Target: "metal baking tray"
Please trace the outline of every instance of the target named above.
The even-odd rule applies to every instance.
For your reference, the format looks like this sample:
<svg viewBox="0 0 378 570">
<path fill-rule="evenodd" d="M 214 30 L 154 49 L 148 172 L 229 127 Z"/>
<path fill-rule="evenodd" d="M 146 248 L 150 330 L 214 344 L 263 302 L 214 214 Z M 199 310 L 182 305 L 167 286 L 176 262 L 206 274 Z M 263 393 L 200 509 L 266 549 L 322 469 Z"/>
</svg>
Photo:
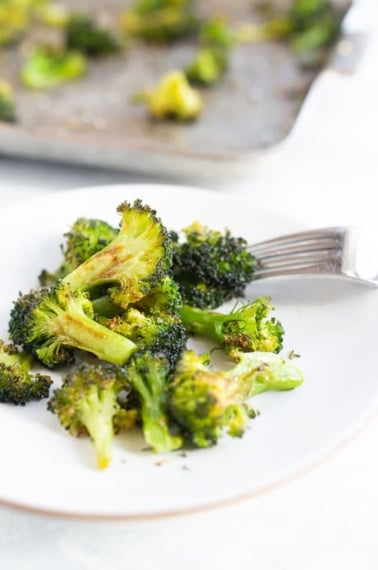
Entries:
<svg viewBox="0 0 378 570">
<path fill-rule="evenodd" d="M 0 124 L 0 154 L 129 170 L 140 172 L 165 174 L 196 173 L 215 164 L 231 171 L 238 164 L 251 164 L 255 158 L 283 141 L 293 127 L 307 93 L 319 70 L 302 69 L 295 54 L 283 43 L 269 41 L 239 46 L 234 50 L 229 72 L 219 86 L 204 91 L 205 109 L 199 120 L 189 124 L 151 121 L 143 108 L 134 105 L 129 101 L 132 94 L 156 82 L 168 70 L 185 67 L 196 47 L 190 42 L 181 42 L 169 47 L 134 45 L 119 56 L 107 58 L 90 64 L 89 72 L 85 78 L 50 91 L 36 92 L 23 88 L 18 72 L 22 56 L 28 46 L 39 39 L 47 40 L 45 31 L 36 27 L 18 47 L 0 51 L 0 76 L 10 81 L 15 89 L 19 119 L 15 125 Z M 250 0 L 217 1 L 209 0 L 200 4 L 203 12 L 208 14 L 223 13 L 234 23 L 254 20 Z M 65 4 L 77 11 L 94 10 L 102 23 L 114 23 L 121 8 L 131 3 L 120 0 L 107 0 L 106 5 L 100 0 L 66 0 Z M 48 29 L 46 33 L 54 37 L 55 31 Z"/>
</svg>

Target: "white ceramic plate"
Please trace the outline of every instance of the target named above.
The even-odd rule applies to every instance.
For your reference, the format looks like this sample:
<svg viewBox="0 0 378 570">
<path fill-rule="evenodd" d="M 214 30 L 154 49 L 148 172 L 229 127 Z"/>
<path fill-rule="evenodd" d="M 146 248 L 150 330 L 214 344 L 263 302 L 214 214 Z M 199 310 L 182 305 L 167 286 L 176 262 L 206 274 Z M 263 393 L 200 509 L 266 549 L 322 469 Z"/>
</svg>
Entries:
<svg viewBox="0 0 378 570">
<path fill-rule="evenodd" d="M 46 402 L 34 403 L 22 408 L 0 404 L 0 500 L 7 504 L 54 514 L 89 517 L 144 517 L 179 513 L 216 506 L 261 492 L 287 480 L 329 454 L 348 438 L 375 409 L 377 404 L 376 359 L 376 340 L 378 333 L 378 291 L 345 283 L 332 281 L 298 281 L 284 283 L 262 282 L 249 287 L 249 295 L 270 294 L 277 308 L 276 315 L 286 327 L 285 354 L 292 349 L 303 355 L 299 362 L 305 374 L 305 383 L 301 388 L 287 393 L 261 394 L 255 401 L 261 412 L 242 439 L 233 439 L 226 436 L 212 449 L 173 453 L 161 456 L 142 450 L 144 444 L 141 437 L 127 434 L 115 440 L 113 462 L 107 471 L 96 471 L 90 440 L 72 438 L 60 426 L 56 418 L 46 410 Z M 301 227 L 300 221 L 291 221 L 270 212 L 259 211 L 217 193 L 183 188 L 150 185 L 96 188 L 67 192 L 32 201 L 20 207 L 0 211 L 1 259 L 0 337 L 6 337 L 9 310 L 19 291 L 26 291 L 37 284 L 37 276 L 41 268 L 53 268 L 60 263 L 59 245 L 64 232 L 78 216 L 99 217 L 118 224 L 116 207 L 121 201 L 138 198 L 155 207 L 167 226 L 178 229 L 197 219 L 220 229 L 227 227 L 250 240 L 257 240 Z"/>
</svg>

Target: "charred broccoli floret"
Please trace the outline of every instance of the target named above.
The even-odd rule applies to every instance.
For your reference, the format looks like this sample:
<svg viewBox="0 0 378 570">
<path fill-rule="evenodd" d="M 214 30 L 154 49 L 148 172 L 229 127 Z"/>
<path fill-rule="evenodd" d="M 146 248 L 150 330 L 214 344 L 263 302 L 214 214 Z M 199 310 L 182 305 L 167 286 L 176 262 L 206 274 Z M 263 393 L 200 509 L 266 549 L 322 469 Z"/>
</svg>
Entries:
<svg viewBox="0 0 378 570">
<path fill-rule="evenodd" d="M 85 74 L 87 66 L 85 58 L 81 53 L 71 51 L 67 52 L 55 46 L 39 46 L 28 57 L 24 63 L 21 72 L 21 77 L 24 84 L 28 87 L 34 89 L 46 89 L 53 88 L 67 82 L 77 79 Z"/>
<path fill-rule="evenodd" d="M 208 447 L 216 443 L 225 430 L 233 437 L 239 437 L 243 435 L 249 419 L 255 417 L 256 412 L 247 406 L 247 400 L 252 396 L 265 390 L 288 390 L 299 386 L 303 380 L 302 372 L 291 362 L 271 353 L 234 353 L 233 357 L 238 363 L 228 371 L 218 371 L 211 367 L 208 355 L 198 355 L 191 351 L 185 351 L 173 375 L 169 390 L 169 408 L 172 415 L 185 431 L 193 443 L 199 447 Z"/>
<path fill-rule="evenodd" d="M 181 318 L 189 333 L 199 335 L 217 341 L 226 352 L 236 349 L 244 352 L 261 351 L 277 353 L 282 349 L 284 330 L 280 322 L 274 318 L 267 319 L 270 312 L 274 308 L 269 297 L 259 297 L 253 301 L 235 308 L 229 313 L 216 312 L 184 305 L 181 311 Z"/>
<path fill-rule="evenodd" d="M 14 97 L 13 90 L 10 84 L 0 79 L 0 122 L 16 122 L 16 110 Z"/>
<path fill-rule="evenodd" d="M 184 241 L 180 242 L 178 234 L 171 232 L 173 243 L 173 277 L 178 283 L 185 303 L 189 305 L 204 308 L 215 308 L 219 306 L 225 301 L 242 295 L 247 284 L 251 282 L 255 266 L 255 257 L 248 251 L 246 240 L 240 237 L 233 237 L 229 230 L 222 232 L 211 230 L 197 222 L 184 229 Z"/>
<path fill-rule="evenodd" d="M 144 437 L 146 441 L 155 452 L 165 452 L 177 449 L 182 446 L 182 439 L 180 435 L 171 433 L 167 408 L 167 389 L 169 381 L 170 366 L 167 360 L 162 356 L 150 354 L 148 351 L 134 355 L 127 367 L 127 372 L 129 380 L 140 399 L 142 426 Z"/>
<path fill-rule="evenodd" d="M 65 30 L 65 41 L 67 49 L 83 53 L 89 57 L 95 57 L 104 56 L 116 53 L 121 50 L 121 44 L 119 40 L 113 32 L 109 30 L 101 28 L 95 23 L 93 19 L 85 15 L 75 15 L 70 18 Z"/>
<path fill-rule="evenodd" d="M 102 469 L 107 467 L 111 460 L 114 435 L 120 428 L 131 428 L 136 418 L 136 414 L 128 413 L 123 410 L 118 402 L 118 394 L 127 384 L 127 379 L 123 368 L 108 364 L 90 364 L 84 363 L 74 369 L 65 376 L 62 386 L 55 391 L 48 403 L 48 409 L 57 416 L 62 426 L 73 436 L 89 435 L 93 443 L 98 467 Z"/>
<path fill-rule="evenodd" d="M 193 0 L 136 0 L 132 6 L 123 13 L 121 23 L 124 32 L 129 36 L 141 38 L 149 42 L 160 43 L 168 43 L 185 37 L 195 32 L 198 28 L 199 23 L 194 10 Z"/>
<path fill-rule="evenodd" d="M 0 402 L 5 403 L 10 403 L 18 405 L 24 405 L 31 401 L 40 400 L 48 397 L 52 380 L 50 376 L 32 372 L 31 367 L 33 361 L 31 355 L 18 350 L 16 346 L 12 344 L 5 344 L 0 339 Z"/>
<path fill-rule="evenodd" d="M 110 243 L 117 235 L 119 231 L 105 221 L 98 219 L 79 218 L 74 222 L 69 231 L 64 234 L 66 241 L 64 246 L 62 246 L 63 256 L 63 261 L 59 267 L 53 273 L 43 269 L 39 277 L 41 286 L 48 286 L 67 275 L 81 264 Z"/>
<path fill-rule="evenodd" d="M 126 312 L 121 315 L 116 316 L 106 321 L 105 325 L 114 331 L 125 336 L 134 342 L 138 347 L 139 352 L 148 350 L 151 354 L 164 355 L 169 364 L 169 368 L 173 369 L 186 345 L 188 336 L 185 327 L 177 314 L 165 312 L 158 313 L 156 309 L 150 314 L 146 314 L 131 306 Z"/>
<path fill-rule="evenodd" d="M 194 120 L 201 114 L 203 106 L 202 98 L 199 92 L 190 85 L 184 73 L 180 71 L 171 71 L 162 77 L 157 86 L 145 90 L 144 92 L 138 93 L 133 97 L 134 102 L 145 104 L 151 117 L 155 119 L 170 119 L 185 122 Z"/>
<path fill-rule="evenodd" d="M 178 284 L 169 276 L 166 276 L 150 290 L 149 293 L 139 300 L 136 305 L 138 309 L 148 313 L 160 315 L 163 313 L 178 314 L 183 305 L 183 301 Z"/>
<path fill-rule="evenodd" d="M 167 274 L 171 266 L 171 241 L 168 233 L 155 211 L 137 199 L 132 205 L 127 202 L 122 203 L 117 210 L 122 217 L 120 230 L 115 238 L 107 245 L 80 265 L 64 278 L 63 282 L 70 284 L 73 289 L 88 290 L 101 286 L 109 285 L 108 292 L 113 302 L 123 308 L 127 308 L 130 303 L 135 303 L 148 293 Z"/>
<path fill-rule="evenodd" d="M 25 294 L 21 294 L 15 302 L 10 314 L 9 331 L 10 337 L 15 344 L 22 346 L 24 350 L 37 358 L 41 363 L 50 368 L 73 360 L 74 349 L 80 349 L 94 354 L 99 358 L 115 364 L 124 364 L 136 350 L 136 345 L 130 340 L 95 322 L 92 304 L 87 295 L 79 290 L 75 290 L 67 283 L 61 281 L 50 289 L 45 288 Z"/>
</svg>

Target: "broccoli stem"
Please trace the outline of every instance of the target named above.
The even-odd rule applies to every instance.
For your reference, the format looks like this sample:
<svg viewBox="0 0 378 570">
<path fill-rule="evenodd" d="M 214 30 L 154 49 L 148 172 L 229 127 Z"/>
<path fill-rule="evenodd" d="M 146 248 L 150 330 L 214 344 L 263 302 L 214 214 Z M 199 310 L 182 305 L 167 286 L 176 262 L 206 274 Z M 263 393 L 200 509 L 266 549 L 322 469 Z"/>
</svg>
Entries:
<svg viewBox="0 0 378 570">
<path fill-rule="evenodd" d="M 168 370 L 166 366 L 159 368 L 158 363 L 157 365 L 147 357 L 141 356 L 135 356 L 136 360 L 127 369 L 130 382 L 138 393 L 141 400 L 141 413 L 144 438 L 154 451 L 159 453 L 172 451 L 181 447 L 182 443 L 181 437 L 172 435 L 169 430 L 167 411 L 166 378 L 166 374 Z M 144 357 L 147 361 L 146 368 L 144 365 Z"/>
<path fill-rule="evenodd" d="M 93 389 L 91 393 L 83 402 L 81 406 L 82 422 L 85 426 L 92 440 L 94 445 L 97 463 L 99 469 L 104 469 L 109 465 L 112 454 L 112 444 L 114 436 L 113 421 L 114 410 L 116 405 L 116 399 L 112 391 L 106 392 L 100 397 L 97 390 Z"/>
<path fill-rule="evenodd" d="M 279 355 L 267 352 L 254 352 L 248 354 L 230 355 L 235 357 L 238 362 L 237 366 L 231 371 L 230 377 L 238 381 L 243 388 L 243 397 L 246 399 L 269 390 L 276 391 L 282 391 L 294 389 L 302 384 L 303 380 L 303 375 L 300 369 L 292 362 L 283 358 Z M 245 379 L 244 386 L 240 381 L 241 377 Z"/>
<path fill-rule="evenodd" d="M 184 325 L 191 333 L 198 334 L 215 340 L 221 344 L 224 340 L 223 326 L 226 321 L 236 320 L 235 315 L 231 313 L 230 315 L 214 312 L 210 312 L 187 305 L 184 305 L 181 310 L 180 313 L 181 318 Z"/>
<path fill-rule="evenodd" d="M 54 318 L 51 322 L 50 333 L 59 340 L 60 343 L 95 354 L 98 358 L 117 365 L 123 365 L 137 349 L 135 343 L 103 326 L 84 314 L 81 310 L 76 313 L 74 303 L 72 303 L 69 312 L 56 307 L 55 308 L 56 313 Z"/>
</svg>

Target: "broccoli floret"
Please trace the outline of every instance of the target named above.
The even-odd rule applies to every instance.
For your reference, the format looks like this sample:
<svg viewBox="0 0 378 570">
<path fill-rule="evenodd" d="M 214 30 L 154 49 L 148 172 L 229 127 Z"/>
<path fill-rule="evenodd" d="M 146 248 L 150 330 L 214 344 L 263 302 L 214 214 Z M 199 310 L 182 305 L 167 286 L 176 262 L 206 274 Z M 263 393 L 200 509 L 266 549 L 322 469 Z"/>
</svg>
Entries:
<svg viewBox="0 0 378 570">
<path fill-rule="evenodd" d="M 30 23 L 29 10 L 29 4 L 30 3 L 18 0 L 1 0 L 0 5 L 0 46 L 7 46 L 16 42 L 27 29 Z"/>
<path fill-rule="evenodd" d="M 208 86 L 215 84 L 221 79 L 228 66 L 228 57 L 224 50 L 213 48 L 203 48 L 198 50 L 193 61 L 186 68 L 185 73 L 190 83 Z"/>
<path fill-rule="evenodd" d="M 28 87 L 34 89 L 48 89 L 76 79 L 84 75 L 87 67 L 85 57 L 80 53 L 72 51 L 67 52 L 57 47 L 51 46 L 39 46 L 27 58 L 21 70 L 21 77 L 24 84 Z"/>
<path fill-rule="evenodd" d="M 83 53 L 89 57 L 98 57 L 116 53 L 121 50 L 121 44 L 119 40 L 112 31 L 101 28 L 90 17 L 83 15 L 76 15 L 71 17 L 66 27 L 65 33 L 66 33 L 65 41 L 67 49 Z"/>
<path fill-rule="evenodd" d="M 266 21 L 259 26 L 246 26 L 239 34 L 240 41 L 257 41 L 274 38 L 286 40 L 298 55 L 301 63 L 305 66 L 319 66 L 324 62 L 327 48 L 335 42 L 341 33 L 341 23 L 346 8 L 329 0 L 292 0 L 288 10 L 277 9 L 273 2 L 267 2 L 264 14 Z"/>
<path fill-rule="evenodd" d="M 0 122 L 15 122 L 17 118 L 16 115 L 16 110 L 13 91 L 12 87 L 6 82 L 0 79 Z"/>
<path fill-rule="evenodd" d="M 170 366 L 168 362 L 165 358 L 158 355 L 153 355 L 148 352 L 139 353 L 134 355 L 127 367 L 128 378 L 133 387 L 138 394 L 140 399 L 142 426 L 144 437 L 146 441 L 155 452 L 165 452 L 177 449 L 181 447 L 183 442 L 181 436 L 170 432 L 169 419 L 167 409 L 167 388 L 169 381 Z"/>
<path fill-rule="evenodd" d="M 119 231 L 105 221 L 97 219 L 78 218 L 71 227 L 69 231 L 64 234 L 66 241 L 64 246 L 62 246 L 63 256 L 63 262 L 53 273 L 43 269 L 39 277 L 41 286 L 48 286 L 67 275 L 81 264 L 110 243 L 117 235 Z"/>
<path fill-rule="evenodd" d="M 236 45 L 236 36 L 230 27 L 228 23 L 224 18 L 217 17 L 207 21 L 202 25 L 199 36 L 199 40 L 202 45 L 211 46 L 216 46 L 229 50 Z"/>
<path fill-rule="evenodd" d="M 45 288 L 22 295 L 16 300 L 11 311 L 9 326 L 10 337 L 15 344 L 22 346 L 24 350 L 37 358 L 41 363 L 50 368 L 73 360 L 74 349 L 80 349 L 94 354 L 99 358 L 115 364 L 124 364 L 136 350 L 136 345 L 130 340 L 112 331 L 93 320 L 94 315 L 92 304 L 86 293 L 71 288 L 69 284 L 60 281 L 49 289 Z"/>
<path fill-rule="evenodd" d="M 10 403 L 18 405 L 24 405 L 31 401 L 40 400 L 49 396 L 49 392 L 52 381 L 51 377 L 49 376 L 31 372 L 32 358 L 29 354 L 18 350 L 16 346 L 12 344 L 5 345 L 0 339 L 0 402 L 5 403 Z"/>
<path fill-rule="evenodd" d="M 136 307 L 145 312 L 160 315 L 163 313 L 169 313 L 178 314 L 182 307 L 183 301 L 178 284 L 169 276 L 165 276 L 162 280 L 155 285 L 147 294 L 137 302 Z"/>
<path fill-rule="evenodd" d="M 199 21 L 195 14 L 192 0 L 136 0 L 133 5 L 122 14 L 121 24 L 125 33 L 129 36 L 142 38 L 148 42 L 161 43 L 168 43 L 183 38 L 196 32 L 199 25 Z"/>
<path fill-rule="evenodd" d="M 185 304 L 204 308 L 216 308 L 229 299 L 243 295 L 246 285 L 251 282 L 256 262 L 254 256 L 247 250 L 247 241 L 240 237 L 233 237 L 228 229 L 224 233 L 213 231 L 197 222 L 183 230 L 184 234 L 184 241 L 180 241 L 178 235 L 172 231 L 171 235 L 173 242 L 173 277 L 178 282 Z"/>
<path fill-rule="evenodd" d="M 125 336 L 134 342 L 138 347 L 139 352 L 148 350 L 151 354 L 159 354 L 164 356 L 168 362 L 170 369 L 173 369 L 186 345 L 188 336 L 185 327 L 177 314 L 165 312 L 158 313 L 156 308 L 151 314 L 146 314 L 131 306 L 126 312 L 107 321 L 105 325 L 114 331 Z"/>
<path fill-rule="evenodd" d="M 235 349 L 245 352 L 256 351 L 272 352 L 277 353 L 282 349 L 284 330 L 280 322 L 274 318 L 267 319 L 269 312 L 274 309 L 269 297 L 260 297 L 252 301 L 235 308 L 229 313 L 216 312 L 184 305 L 181 311 L 181 318 L 189 333 L 200 335 L 218 342 L 227 353 Z"/>
<path fill-rule="evenodd" d="M 62 426 L 73 436 L 90 435 L 94 446 L 98 467 L 102 469 L 107 467 L 111 460 L 114 435 L 119 429 L 132 427 L 133 423 L 137 418 L 136 414 L 126 413 L 121 407 L 117 400 L 118 394 L 128 383 L 123 369 L 109 364 L 90 364 L 84 363 L 74 369 L 65 376 L 62 386 L 56 390 L 48 403 L 48 409 L 57 416 Z"/>
<path fill-rule="evenodd" d="M 107 245 L 80 265 L 64 278 L 63 282 L 70 284 L 73 289 L 88 290 L 105 285 L 109 286 L 108 292 L 113 302 L 123 308 L 127 308 L 129 304 L 136 302 L 148 293 L 170 270 L 172 258 L 171 241 L 168 233 L 155 211 L 137 199 L 132 206 L 127 201 L 120 205 L 117 210 L 122 217 L 120 230 L 115 238 Z"/>
<path fill-rule="evenodd" d="M 135 103 L 141 103 L 145 104 L 151 117 L 155 119 L 170 119 L 185 122 L 194 120 L 201 114 L 203 106 L 202 98 L 199 92 L 190 85 L 184 73 L 180 71 L 171 71 L 162 77 L 157 86 L 147 89 L 143 92 L 135 94 L 133 98 Z"/>
<path fill-rule="evenodd" d="M 336 40 L 340 33 L 340 28 L 343 11 L 328 0 L 301 0 L 294 0 L 288 12 L 288 18 L 291 28 L 289 35 L 291 44 L 294 49 L 299 52 L 311 52 L 319 50 L 332 44 Z"/>
<path fill-rule="evenodd" d="M 191 351 L 185 351 L 174 372 L 169 389 L 169 408 L 172 415 L 186 432 L 193 443 L 199 447 L 208 447 L 216 443 L 225 430 L 233 437 L 242 437 L 249 419 L 255 417 L 256 411 L 248 407 L 247 400 L 254 395 L 265 390 L 287 390 L 299 386 L 303 381 L 302 373 L 295 365 L 272 353 L 234 353 L 232 357 L 239 362 L 228 371 L 219 371 L 212 368 L 207 355 L 198 355 Z"/>
</svg>

